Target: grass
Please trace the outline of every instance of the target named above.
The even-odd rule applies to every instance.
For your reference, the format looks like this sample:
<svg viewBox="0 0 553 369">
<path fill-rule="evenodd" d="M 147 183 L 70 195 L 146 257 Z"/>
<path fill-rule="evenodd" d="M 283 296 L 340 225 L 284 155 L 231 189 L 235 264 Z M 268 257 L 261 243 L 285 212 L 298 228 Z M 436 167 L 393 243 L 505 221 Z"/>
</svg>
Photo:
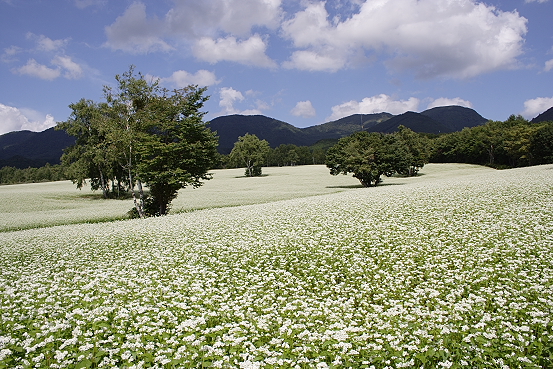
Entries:
<svg viewBox="0 0 553 369">
<path fill-rule="evenodd" d="M 383 186 L 375 188 L 350 188 L 356 184 L 351 177 L 300 178 L 312 168 L 276 168 L 266 176 L 239 186 L 240 172 L 223 172 L 203 188 L 183 191 L 181 210 L 191 207 L 210 207 L 209 200 L 191 199 L 193 194 L 211 195 L 213 208 L 159 218 L 31 229 L 0 233 L 0 367 L 60 368 L 64 367 L 253 368 L 549 368 L 553 359 L 553 165 L 500 171 L 471 166 L 443 164 L 426 166 L 420 178 L 386 178 Z M 245 191 L 235 195 L 232 185 Z M 291 192 L 285 183 L 299 186 Z"/>
</svg>

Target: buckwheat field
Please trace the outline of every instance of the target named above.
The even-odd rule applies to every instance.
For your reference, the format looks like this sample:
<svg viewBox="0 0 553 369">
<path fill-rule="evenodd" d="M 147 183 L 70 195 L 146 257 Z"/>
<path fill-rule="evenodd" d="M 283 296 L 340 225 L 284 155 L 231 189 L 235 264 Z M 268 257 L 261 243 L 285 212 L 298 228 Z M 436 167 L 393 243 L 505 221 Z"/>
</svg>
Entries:
<svg viewBox="0 0 553 369">
<path fill-rule="evenodd" d="M 464 368 L 552 368 L 553 357 L 553 165 L 499 171 L 467 165 L 430 164 L 416 178 L 388 178 L 377 188 L 358 188 L 353 177 L 331 177 L 325 167 L 268 168 L 265 178 L 238 178 L 240 172 L 220 171 L 201 189 L 181 191 L 173 209 L 182 213 L 160 218 L 51 226 L 52 221 L 29 201 L 28 210 L 3 212 L 2 219 L 13 222 L 0 231 L 0 368 Z M 55 203 L 45 210 L 54 214 L 55 224 L 97 221 L 100 205 L 103 218 L 122 217 L 133 201 L 104 200 L 64 213 L 75 202 L 60 200 L 66 208 L 56 209 Z M 0 190 L 1 207 L 18 208 L 6 186 Z M 28 197 L 42 197 L 33 190 Z"/>
</svg>

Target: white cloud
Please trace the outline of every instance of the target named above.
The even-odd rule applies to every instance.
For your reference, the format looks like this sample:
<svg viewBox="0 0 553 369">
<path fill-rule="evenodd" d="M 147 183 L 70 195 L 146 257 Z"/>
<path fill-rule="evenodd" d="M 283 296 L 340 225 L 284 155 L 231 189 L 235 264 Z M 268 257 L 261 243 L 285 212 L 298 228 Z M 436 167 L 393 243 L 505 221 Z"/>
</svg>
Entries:
<svg viewBox="0 0 553 369">
<path fill-rule="evenodd" d="M 56 55 L 51 62 L 56 68 L 51 68 L 43 64 L 38 63 L 35 59 L 29 59 L 26 65 L 12 69 L 12 72 L 23 75 L 27 75 L 50 81 L 55 79 L 61 76 L 63 71 L 63 77 L 67 79 L 80 79 L 83 75 L 83 70 L 81 66 L 73 61 L 70 57 L 63 55 Z"/>
<path fill-rule="evenodd" d="M 295 69 L 311 71 L 320 71 L 335 72 L 343 68 L 346 63 L 346 58 L 338 54 L 331 54 L 325 55 L 314 51 L 302 50 L 300 51 L 296 51 L 291 55 L 290 60 L 283 63 L 283 67 L 290 69 L 296 68 Z"/>
<path fill-rule="evenodd" d="M 224 87 L 220 89 L 220 99 L 219 106 L 223 108 L 222 113 L 226 115 L 237 114 L 240 112 L 235 108 L 234 109 L 234 104 L 238 101 L 242 101 L 245 99 L 242 93 L 230 87 Z"/>
<path fill-rule="evenodd" d="M 284 37 L 290 39 L 296 47 L 317 56 L 316 60 L 330 59 L 339 60 L 338 55 L 343 59 L 340 68 L 349 67 L 355 57 L 359 57 L 360 52 L 371 52 L 383 57 L 386 65 L 395 70 L 411 70 L 420 78 L 446 77 L 465 78 L 494 70 L 510 68 L 516 65 L 516 59 L 522 52 L 527 20 L 516 12 L 504 12 L 473 0 L 382 0 L 364 2 L 358 12 L 344 20 L 330 20 L 323 1 L 308 2 L 304 10 L 295 14 L 293 18 L 283 23 L 282 29 Z M 298 56 L 295 52 L 287 65 L 305 69 L 305 63 L 298 63 Z M 336 70 L 338 64 L 331 68 L 325 70 Z"/>
<path fill-rule="evenodd" d="M 545 62 L 545 66 L 544 71 L 548 72 L 549 71 L 553 69 L 553 59 L 551 59 Z"/>
<path fill-rule="evenodd" d="M 19 74 L 31 76 L 46 80 L 53 80 L 59 77 L 61 73 L 59 68 L 54 69 L 38 63 L 35 59 L 29 59 L 26 65 L 15 69 L 13 71 Z"/>
<path fill-rule="evenodd" d="M 459 97 L 453 98 L 446 98 L 442 97 L 432 101 L 428 106 L 427 109 L 430 109 L 436 107 L 445 106 L 449 106 L 454 105 L 461 106 L 469 108 L 470 108 L 474 107 L 470 101 L 464 100 Z"/>
<path fill-rule="evenodd" d="M 133 3 L 128 7 L 123 15 L 119 16 L 113 24 L 104 28 L 108 39 L 105 45 L 115 50 L 122 50 L 134 54 L 143 54 L 154 51 L 168 51 L 174 49 L 162 39 L 165 31 L 165 26 L 163 22 L 157 18 L 147 18 L 146 9 L 145 5 L 141 3 Z"/>
<path fill-rule="evenodd" d="M 207 37 L 198 40 L 193 48 L 194 55 L 198 58 L 213 64 L 222 61 L 231 61 L 249 65 L 272 68 L 276 67 L 276 63 L 264 54 L 267 46 L 264 40 L 258 35 L 254 35 L 247 40 L 239 41 L 234 37 L 220 38 L 216 40 Z"/>
<path fill-rule="evenodd" d="M 175 7 L 168 12 L 165 19 L 171 34 L 187 37 L 215 36 L 221 31 L 232 35 L 247 36 L 253 27 L 265 27 L 269 29 L 277 29 L 283 14 L 281 7 L 282 0 L 219 0 L 203 1 L 175 0 Z"/>
<path fill-rule="evenodd" d="M 529 119 L 533 118 L 547 110 L 553 106 L 553 97 L 539 97 L 537 98 L 528 100 L 524 102 L 525 110 L 520 114 L 525 118 Z"/>
<path fill-rule="evenodd" d="M 54 118 L 50 115 L 46 115 L 43 119 L 40 113 L 29 109 L 20 109 L 10 106 L 5 105 L 0 103 L 0 134 L 8 133 L 8 132 L 24 130 L 38 131 L 42 131 L 56 125 Z"/>
<path fill-rule="evenodd" d="M 315 109 L 312 104 L 311 101 L 307 100 L 308 101 L 301 101 L 297 103 L 295 107 L 291 110 L 291 113 L 295 116 L 299 116 L 305 118 L 310 118 L 316 116 L 316 112 Z"/>
<path fill-rule="evenodd" d="M 65 71 L 63 76 L 68 79 L 80 79 L 83 75 L 83 71 L 81 66 L 73 61 L 70 57 L 66 56 L 58 55 L 52 61 L 53 64 L 58 66 Z"/>
<path fill-rule="evenodd" d="M 230 87 L 224 87 L 219 90 L 220 98 L 219 106 L 222 108 L 222 111 L 217 114 L 220 115 L 231 115 L 235 114 L 248 115 L 253 115 L 262 114 L 263 110 L 266 110 L 270 108 L 270 105 L 260 100 L 255 100 L 255 108 L 249 109 L 241 110 L 235 107 L 235 104 L 243 102 L 247 99 L 244 96 L 241 92 Z"/>
<path fill-rule="evenodd" d="M 550 0 L 525 0 L 526 3 L 538 2 L 539 3 L 544 3 Z"/>
<path fill-rule="evenodd" d="M 43 35 L 35 35 L 31 33 L 27 33 L 27 38 L 36 40 L 38 50 L 43 51 L 49 52 L 62 50 L 66 45 L 69 41 L 69 39 L 63 39 L 53 40 Z"/>
<path fill-rule="evenodd" d="M 4 51 L 0 59 L 4 62 L 8 63 L 11 62 L 16 61 L 15 55 L 16 55 L 22 52 L 22 48 L 15 46 L 11 46 L 9 47 L 4 49 Z"/>
<path fill-rule="evenodd" d="M 416 111 L 420 102 L 419 99 L 412 97 L 407 100 L 394 100 L 392 97 L 385 94 L 381 94 L 375 96 L 363 98 L 360 102 L 354 100 L 338 105 L 332 107 L 332 115 L 326 119 L 329 121 L 335 120 L 349 115 L 356 114 L 370 114 L 383 112 L 387 112 L 395 115 L 404 113 L 407 111 Z"/>
<path fill-rule="evenodd" d="M 194 74 L 192 74 L 183 70 L 179 70 L 174 72 L 170 77 L 166 78 L 161 78 L 162 82 L 166 82 L 171 84 L 178 88 L 183 88 L 189 85 L 197 85 L 201 87 L 206 86 L 210 86 L 221 83 L 221 81 L 217 79 L 216 75 L 212 72 L 205 70 L 199 70 Z"/>
<path fill-rule="evenodd" d="M 145 53 L 157 51 L 169 51 L 184 46 L 193 45 L 193 52 L 199 59 L 214 63 L 226 60 L 251 65 L 273 67 L 277 64 L 265 55 L 266 44 L 258 34 L 251 35 L 252 27 L 265 27 L 273 30 L 278 28 L 282 17 L 281 0 L 220 0 L 202 1 L 174 0 L 174 6 L 162 17 L 148 16 L 145 4 L 134 1 L 116 21 L 105 29 L 108 40 L 105 45 L 115 50 L 121 50 L 132 53 Z M 237 36 L 243 41 L 237 41 Z"/>
</svg>

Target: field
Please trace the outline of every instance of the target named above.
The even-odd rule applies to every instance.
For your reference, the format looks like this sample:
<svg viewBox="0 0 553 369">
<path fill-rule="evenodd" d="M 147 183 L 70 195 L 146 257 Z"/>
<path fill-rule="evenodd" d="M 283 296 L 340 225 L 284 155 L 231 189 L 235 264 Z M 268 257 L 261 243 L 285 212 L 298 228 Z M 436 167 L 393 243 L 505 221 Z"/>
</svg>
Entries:
<svg viewBox="0 0 553 369">
<path fill-rule="evenodd" d="M 76 192 L 68 182 L 0 187 L 2 231 L 0 235 L 0 368 L 148 368 L 403 368 L 552 368 L 553 358 L 553 165 L 499 171 L 468 165 L 433 164 L 426 166 L 417 178 L 385 178 L 382 187 L 360 188 L 352 177 L 331 177 L 324 167 L 268 168 L 262 178 L 242 178 L 240 170 L 219 171 L 202 189 L 183 189 L 173 207 L 178 214 L 160 218 L 105 222 L 100 220 L 121 218 L 133 204 L 127 200 L 102 201 L 84 191 Z"/>
</svg>

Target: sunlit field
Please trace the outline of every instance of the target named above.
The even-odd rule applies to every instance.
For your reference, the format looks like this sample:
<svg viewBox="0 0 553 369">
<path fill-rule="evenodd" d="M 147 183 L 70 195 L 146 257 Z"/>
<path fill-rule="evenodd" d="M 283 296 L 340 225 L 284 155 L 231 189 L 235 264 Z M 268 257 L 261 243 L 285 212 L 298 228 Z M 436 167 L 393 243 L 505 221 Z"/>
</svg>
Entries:
<svg viewBox="0 0 553 369">
<path fill-rule="evenodd" d="M 350 176 L 332 177 L 325 166 L 296 166 L 298 167 L 263 168 L 264 176 L 256 178 L 247 178 L 243 176 L 245 169 L 213 170 L 213 179 L 205 182 L 204 186 L 197 189 L 189 188 L 182 190 L 173 204 L 172 213 L 209 208 L 261 203 L 343 191 L 351 188 L 359 187 L 359 182 Z M 127 213 L 133 206 L 132 199 L 120 200 L 103 200 L 101 191 L 92 192 L 88 186 L 79 191 L 70 181 L 0 186 L 0 231 L 24 229 L 57 225 L 122 219 L 127 217 Z"/>
<path fill-rule="evenodd" d="M 200 189 L 181 191 L 173 209 L 182 213 L 161 218 L 59 226 L 0 233 L 0 368 L 150 368 L 552 368 L 553 358 L 553 165 L 499 171 L 475 166 L 436 164 L 426 166 L 418 178 L 386 178 L 379 188 L 358 188 L 356 180 L 348 176 L 331 177 L 324 167 L 268 168 L 264 178 L 241 178 L 242 171 L 217 171 L 213 180 Z M 35 197 L 38 204 L 46 194 L 30 190 L 17 201 L 26 204 L 18 214 L 16 202 L 1 205 L 3 222 L 6 208 L 16 217 L 29 216 L 19 224 L 43 224 L 47 220 L 27 197 Z M 119 202 L 84 199 L 81 191 L 73 200 L 60 193 L 62 204 L 84 204 L 71 211 L 89 212 L 103 205 L 113 217 Z M 120 211 L 124 213 L 133 202 L 124 202 Z M 9 198 L 5 186 L 0 188 L 2 198 Z M 60 222 L 72 218 L 68 215 L 59 215 Z"/>
</svg>

